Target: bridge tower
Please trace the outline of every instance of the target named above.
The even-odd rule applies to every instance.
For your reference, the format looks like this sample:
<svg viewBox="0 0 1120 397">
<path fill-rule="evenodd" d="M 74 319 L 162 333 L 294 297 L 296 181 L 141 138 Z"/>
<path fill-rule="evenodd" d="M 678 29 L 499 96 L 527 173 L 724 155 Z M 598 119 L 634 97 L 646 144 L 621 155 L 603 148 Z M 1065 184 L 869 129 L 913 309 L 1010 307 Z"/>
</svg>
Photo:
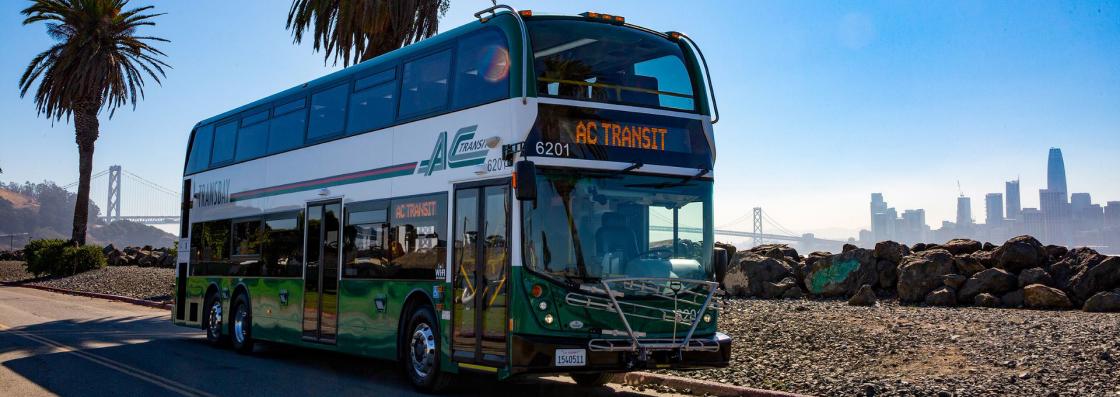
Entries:
<svg viewBox="0 0 1120 397">
<path fill-rule="evenodd" d="M 753 207 L 753 233 L 757 235 L 753 238 L 753 242 L 754 246 L 759 246 L 764 242 L 760 236 L 763 232 L 762 223 L 762 207 Z"/>
<path fill-rule="evenodd" d="M 108 179 L 108 197 L 106 203 L 107 204 L 105 219 L 108 224 L 121 218 L 120 200 L 121 178 L 122 167 L 118 165 L 114 165 L 109 168 Z"/>
</svg>

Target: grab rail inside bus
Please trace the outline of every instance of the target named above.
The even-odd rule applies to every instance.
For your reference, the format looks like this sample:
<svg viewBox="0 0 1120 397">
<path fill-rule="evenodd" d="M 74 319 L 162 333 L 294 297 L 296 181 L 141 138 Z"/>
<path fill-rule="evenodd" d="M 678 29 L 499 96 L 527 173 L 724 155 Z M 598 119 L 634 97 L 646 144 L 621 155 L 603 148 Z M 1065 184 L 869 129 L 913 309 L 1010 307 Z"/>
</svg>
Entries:
<svg viewBox="0 0 1120 397">
<path fill-rule="evenodd" d="M 668 32 L 672 36 L 677 36 L 686 40 L 689 45 L 699 56 L 703 67 L 705 78 L 708 88 L 708 93 L 711 99 L 713 114 L 712 124 L 716 124 L 719 119 L 718 105 L 716 101 L 716 96 L 714 92 L 714 86 L 712 83 L 708 64 L 704 55 L 697 44 L 688 36 L 680 32 Z"/>
<path fill-rule="evenodd" d="M 522 93 L 521 95 L 523 104 L 527 104 L 527 87 L 529 83 L 528 70 L 529 55 L 528 50 L 529 43 L 526 26 L 523 19 L 516 9 L 510 6 L 502 4 L 495 4 L 494 6 L 487 8 L 475 13 L 474 16 L 483 23 L 487 22 L 491 18 L 495 16 L 500 12 L 510 13 L 518 23 L 521 35 L 522 63 Z M 482 16 L 488 13 L 493 14 L 489 17 Z"/>
</svg>

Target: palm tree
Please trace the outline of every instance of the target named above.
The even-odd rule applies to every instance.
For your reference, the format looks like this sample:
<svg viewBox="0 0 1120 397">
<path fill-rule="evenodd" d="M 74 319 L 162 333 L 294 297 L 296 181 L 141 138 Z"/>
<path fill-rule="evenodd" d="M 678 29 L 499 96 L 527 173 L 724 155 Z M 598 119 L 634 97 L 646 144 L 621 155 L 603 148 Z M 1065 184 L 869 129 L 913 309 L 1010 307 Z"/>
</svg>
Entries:
<svg viewBox="0 0 1120 397">
<path fill-rule="evenodd" d="M 437 32 L 439 18 L 445 14 L 449 5 L 448 0 L 293 0 L 287 20 L 287 28 L 292 30 L 295 43 L 300 43 L 305 32 L 314 37 L 314 50 L 324 50 L 324 63 L 333 57 L 336 65 L 341 58 L 344 67 L 361 62 L 431 36 Z"/>
<path fill-rule="evenodd" d="M 76 142 L 79 150 L 79 184 L 73 220 L 72 243 L 85 244 L 88 216 L 89 190 L 95 141 L 99 135 L 98 113 L 104 108 L 110 111 L 110 119 L 118 107 L 129 103 L 135 108 L 138 99 L 144 98 L 145 74 L 159 83 L 167 64 L 158 58 L 165 54 L 148 44 L 153 41 L 168 42 L 162 38 L 136 35 L 141 26 L 154 26 L 153 18 L 162 14 L 144 13 L 154 7 L 148 6 L 124 10 L 129 0 L 33 0 L 31 5 L 20 12 L 25 16 L 24 25 L 45 21 L 48 34 L 58 42 L 33 58 L 19 81 L 20 95 L 24 96 L 38 82 L 34 98 L 38 114 L 57 121 L 73 116 Z"/>
</svg>

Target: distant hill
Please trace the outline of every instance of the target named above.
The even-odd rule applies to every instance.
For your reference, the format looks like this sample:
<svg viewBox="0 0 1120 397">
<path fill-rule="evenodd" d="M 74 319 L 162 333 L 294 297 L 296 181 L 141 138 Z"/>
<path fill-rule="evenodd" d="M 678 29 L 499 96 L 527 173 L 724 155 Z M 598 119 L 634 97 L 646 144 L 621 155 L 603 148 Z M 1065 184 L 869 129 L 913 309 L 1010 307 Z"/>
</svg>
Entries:
<svg viewBox="0 0 1120 397">
<path fill-rule="evenodd" d="M 52 238 L 68 239 L 71 234 L 73 212 L 76 202 L 76 195 L 50 182 L 37 183 L 25 182 L 24 184 L 10 183 L 0 183 L 0 235 L 7 234 L 29 233 L 33 239 Z M 171 247 L 177 238 L 173 235 L 151 226 L 128 221 L 118 221 L 111 224 L 105 224 L 99 220 L 100 209 L 90 201 L 89 206 L 90 222 L 86 237 L 90 244 L 113 244 L 119 247 L 150 245 L 154 247 Z"/>
</svg>

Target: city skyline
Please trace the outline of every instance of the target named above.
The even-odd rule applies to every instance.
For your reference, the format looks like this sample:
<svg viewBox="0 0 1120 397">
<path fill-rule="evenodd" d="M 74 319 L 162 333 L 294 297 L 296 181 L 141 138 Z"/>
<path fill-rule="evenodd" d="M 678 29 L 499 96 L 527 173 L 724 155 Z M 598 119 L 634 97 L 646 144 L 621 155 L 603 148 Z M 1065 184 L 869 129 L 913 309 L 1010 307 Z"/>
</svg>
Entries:
<svg viewBox="0 0 1120 397">
<path fill-rule="evenodd" d="M 1116 128 L 1120 123 L 1120 38 L 1120 3 L 1054 2 L 1024 6 L 1010 3 L 963 1 L 946 4 L 857 4 L 841 2 L 742 3 L 706 2 L 683 8 L 673 3 L 576 1 L 560 4 L 510 1 L 511 6 L 571 15 L 590 10 L 625 16 L 628 22 L 664 31 L 679 30 L 692 36 L 707 56 L 724 118 L 714 128 L 718 150 L 714 207 L 717 225 L 745 216 L 749 222 L 735 226 L 748 231 L 751 207 L 761 207 L 790 231 L 844 239 L 871 225 L 866 217 L 867 192 L 879 192 L 909 208 L 922 208 L 928 220 L 954 219 L 957 180 L 978 208 L 985 193 L 1000 191 L 997 182 L 1022 176 L 1023 207 L 1039 208 L 1035 190 L 1044 186 L 1047 175 L 1037 158 L 1050 146 L 1062 146 L 1066 159 L 1066 174 L 1072 191 L 1090 191 L 1096 199 L 1120 199 L 1120 160 Z M 172 68 L 162 86 L 151 86 L 136 110 L 122 109 L 111 119 L 102 114 L 94 170 L 118 164 L 164 186 L 179 186 L 187 134 L 196 121 L 338 70 L 305 45 L 293 45 L 284 25 L 288 6 L 267 1 L 178 3 L 135 0 L 136 7 L 155 3 L 166 14 L 153 32 L 172 41 L 165 46 Z M 18 2 L 6 2 L 0 5 L 0 48 L 8 55 L 0 60 L 0 76 L 7 76 L 7 93 L 0 92 L 0 104 L 5 120 L 0 156 L 3 181 L 54 181 L 62 185 L 77 180 L 77 159 L 72 126 L 36 117 L 31 99 L 20 99 L 14 84 L 30 59 L 52 43 L 41 26 L 21 26 Z M 490 3 L 454 2 L 439 27 L 442 32 L 474 20 L 473 13 Z M 735 9 L 737 18 L 711 18 Z M 973 207 L 973 217 L 982 219 L 981 209 Z M 197 29 L 199 20 L 207 20 L 206 29 Z"/>
<path fill-rule="evenodd" d="M 955 238 L 969 238 L 998 242 L 1016 235 L 1029 234 L 1047 243 L 1076 246 L 1091 246 L 1105 248 L 1111 252 L 1120 252 L 1120 201 L 1109 200 L 1093 203 L 1092 192 L 1069 192 L 1062 150 L 1056 147 L 1049 149 L 1046 167 L 1047 180 L 1044 188 L 1038 189 L 1039 207 L 1021 207 L 1020 180 L 1005 181 L 1005 193 L 993 192 L 984 194 L 983 223 L 977 223 L 970 196 L 960 192 L 956 202 L 956 219 L 942 221 L 938 229 L 924 223 L 916 223 L 906 217 L 898 218 L 896 208 L 889 206 L 882 192 L 871 193 L 870 216 L 871 229 L 861 231 L 858 240 L 866 245 L 883 240 L 900 240 L 906 242 L 937 242 Z M 920 213 L 924 216 L 924 209 L 913 209 L 903 213 Z"/>
</svg>

